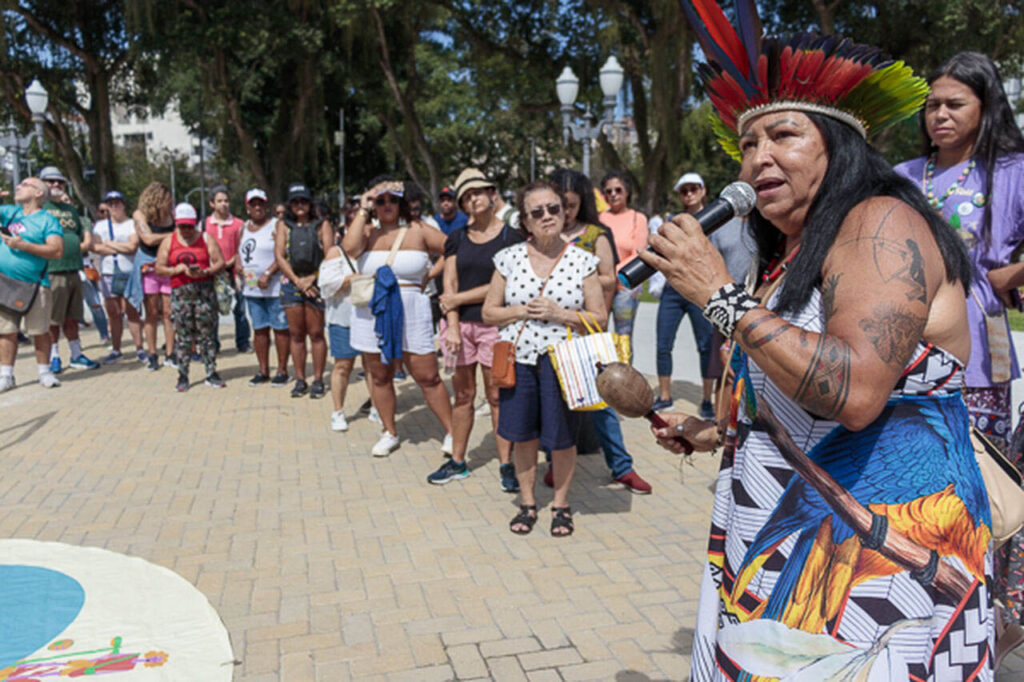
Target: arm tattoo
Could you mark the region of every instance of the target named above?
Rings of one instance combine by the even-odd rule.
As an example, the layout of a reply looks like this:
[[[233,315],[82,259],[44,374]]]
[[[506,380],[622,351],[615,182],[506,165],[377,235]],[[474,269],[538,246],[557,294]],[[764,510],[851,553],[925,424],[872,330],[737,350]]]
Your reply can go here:
[[[794,396],[796,401],[815,414],[827,419],[835,417],[844,407],[848,397],[850,386],[850,351],[848,345],[834,337],[821,333],[810,363]]]
[[[907,285],[906,300],[927,303],[927,292],[923,258],[917,243],[912,239],[906,239],[902,245],[895,242],[875,237],[874,243],[874,260],[877,270],[886,284],[894,281]],[[882,255],[887,256],[882,263]]]
[[[874,317],[862,319],[859,323],[859,327],[867,336],[881,359],[888,364],[902,367],[910,356],[920,339],[926,324],[926,319],[913,314],[898,306],[890,304],[880,304],[873,309]]]
[[[822,306],[826,321],[832,318],[836,309],[835,299],[836,295],[836,291],[841,273],[828,276],[824,282],[821,289]]]
[[[775,313],[767,312],[758,317],[741,332],[742,344],[746,349],[751,350],[758,349],[774,340],[794,327],[780,318]],[[774,321],[780,321],[781,325],[759,337],[755,335],[755,331],[764,324]]]

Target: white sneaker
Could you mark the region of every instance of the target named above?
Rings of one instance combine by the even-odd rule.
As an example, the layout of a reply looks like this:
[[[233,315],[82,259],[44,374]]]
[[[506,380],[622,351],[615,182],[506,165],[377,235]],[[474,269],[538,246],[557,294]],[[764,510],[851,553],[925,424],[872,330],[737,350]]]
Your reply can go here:
[[[441,448],[442,453],[448,455],[452,455],[453,451],[453,444],[452,435],[449,433],[445,435]]]
[[[368,418],[372,422],[378,424],[382,424],[382,420],[379,413],[375,407],[371,407]]]
[[[62,384],[52,372],[46,372],[39,375],[39,382],[43,387],[50,388],[58,387]]]
[[[334,431],[348,431],[348,424],[343,411],[332,412],[331,419],[331,429]]]
[[[15,379],[13,375],[11,376],[0,376],[0,393],[5,392],[14,388],[15,388]]]
[[[400,442],[397,436],[385,431],[381,436],[377,443],[372,447],[371,454],[375,457],[385,457],[391,454],[394,450],[398,449]]]

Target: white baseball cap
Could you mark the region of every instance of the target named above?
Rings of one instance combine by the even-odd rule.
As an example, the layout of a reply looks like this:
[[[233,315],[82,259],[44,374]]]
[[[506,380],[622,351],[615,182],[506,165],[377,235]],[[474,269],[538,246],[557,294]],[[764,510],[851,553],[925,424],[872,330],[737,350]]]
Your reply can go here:
[[[198,217],[195,209],[190,203],[180,203],[175,207],[174,214],[174,220],[176,224],[183,224],[194,225],[198,222]]]
[[[673,188],[677,193],[683,185],[694,184],[704,187],[705,184],[702,178],[698,173],[693,172],[689,172],[684,174],[678,179]]]
[[[260,199],[264,201],[264,202],[268,201],[267,195],[262,189],[258,188],[253,188],[248,191],[245,196],[245,203],[247,204],[253,199]]]

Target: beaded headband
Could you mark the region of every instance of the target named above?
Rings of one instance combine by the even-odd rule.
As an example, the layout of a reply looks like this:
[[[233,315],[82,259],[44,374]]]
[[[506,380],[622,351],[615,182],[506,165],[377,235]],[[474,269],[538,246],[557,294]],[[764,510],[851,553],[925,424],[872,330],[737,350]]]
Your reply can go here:
[[[779,38],[763,38],[754,0],[734,0],[738,27],[734,28],[714,0],[681,0],[682,6],[709,63],[698,65],[698,75],[716,110],[713,125],[719,143],[730,156],[739,160],[738,136],[746,122],[756,116],[774,111],[795,110],[823,114],[851,126],[864,137],[913,115],[923,104],[929,90],[925,80],[914,76],[912,70],[901,61],[892,61],[877,48],[858,44],[840,37],[800,33],[785,41]]]

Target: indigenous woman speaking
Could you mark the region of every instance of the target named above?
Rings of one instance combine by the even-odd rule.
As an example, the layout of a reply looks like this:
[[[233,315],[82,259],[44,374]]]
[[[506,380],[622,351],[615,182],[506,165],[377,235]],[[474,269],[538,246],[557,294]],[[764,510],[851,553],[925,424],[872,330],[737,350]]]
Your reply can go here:
[[[928,87],[901,63],[888,61],[878,50],[834,37],[797,36],[786,40],[747,35],[758,22],[752,1],[736,3],[742,41],[714,2],[683,3],[704,49],[716,62],[701,71],[719,117],[715,129],[724,148],[741,162],[740,177],[755,188],[758,201],[749,221],[759,246],[760,276],[749,289],[731,280],[721,258],[691,216],[684,214],[660,228],[643,257],[735,344],[733,404],[714,507],[694,641],[691,680],[770,678],[924,680],[991,679],[992,620],[988,594],[990,509],[968,437],[968,417],[961,393],[963,365],[970,353],[965,294],[971,271],[962,242],[929,206],[913,183],[899,177],[865,141],[867,133],[912,115],[923,103]],[[655,431],[664,446],[672,435],[684,435],[702,450],[715,444],[705,421],[673,414],[670,427]]]

